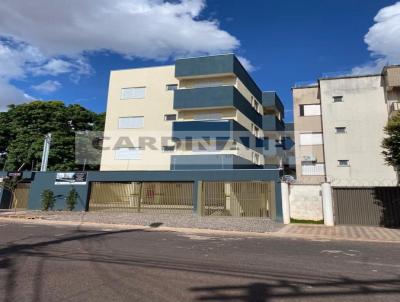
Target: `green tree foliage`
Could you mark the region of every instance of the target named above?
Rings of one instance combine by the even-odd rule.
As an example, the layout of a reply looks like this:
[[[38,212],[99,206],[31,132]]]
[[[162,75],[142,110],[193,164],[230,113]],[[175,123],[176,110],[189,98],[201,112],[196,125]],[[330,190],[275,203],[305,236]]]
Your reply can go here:
[[[399,113],[393,117],[389,120],[387,125],[384,130],[387,137],[384,138],[382,145],[384,149],[383,153],[386,161],[390,165],[391,165],[397,169],[400,167],[400,113]]]
[[[79,170],[81,167],[75,164],[75,155],[74,151],[75,143],[75,131],[102,131],[104,128],[104,114],[97,114],[82,107],[76,104],[67,106],[62,101],[36,101],[30,103],[19,105],[10,105],[8,112],[0,112],[0,158],[3,157],[3,164],[6,170],[15,170],[19,168],[24,164],[24,169],[37,170],[40,166],[44,137],[48,133],[52,133],[52,141],[50,151],[48,167],[49,170]],[[85,167],[89,169],[95,169],[99,167]]]
[[[66,198],[66,201],[67,209],[71,211],[74,210],[75,207],[77,202],[78,194],[77,192],[74,188],[70,190]]]
[[[47,211],[50,209],[51,211],[54,208],[56,199],[53,191],[47,189],[43,191],[41,195],[42,199],[42,210]]]

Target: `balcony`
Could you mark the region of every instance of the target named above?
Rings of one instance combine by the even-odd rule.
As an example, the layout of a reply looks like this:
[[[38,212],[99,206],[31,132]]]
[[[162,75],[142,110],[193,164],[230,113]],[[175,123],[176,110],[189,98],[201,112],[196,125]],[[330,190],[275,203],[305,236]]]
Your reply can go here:
[[[400,87],[400,66],[388,66],[384,68],[384,72],[386,80],[386,85],[391,88],[396,87]]]
[[[399,113],[400,107],[400,102],[395,102],[391,104],[389,110],[389,117],[392,118],[398,111]]]
[[[230,140],[235,141],[249,148],[261,153],[263,146],[263,140],[255,137],[253,134],[234,120],[218,120],[214,121],[175,121],[173,124],[173,138],[176,140],[210,140],[225,141]]]
[[[276,116],[272,115],[266,115],[262,117],[263,123],[263,127],[262,127],[264,131],[283,131],[285,130],[285,126],[283,121],[278,119]]]
[[[171,155],[171,170],[198,170],[233,169],[261,169],[263,166],[256,165],[250,161],[243,158],[239,156],[230,154],[204,154],[200,155]]]
[[[284,106],[276,92],[263,92],[262,99],[262,104],[264,108],[273,110],[277,112],[279,112],[282,117],[283,120],[284,116]]]
[[[257,99],[261,99],[262,94],[261,91],[245,69],[234,54],[227,54],[225,55],[221,55],[191,58],[177,60],[175,64],[175,77],[179,79],[209,77],[225,75],[236,75],[241,81]]]
[[[186,89],[179,89],[174,92],[174,109],[177,110],[202,109],[234,107],[241,112],[256,125],[261,128],[262,124],[262,117],[234,86],[219,86],[217,87],[209,87]]]

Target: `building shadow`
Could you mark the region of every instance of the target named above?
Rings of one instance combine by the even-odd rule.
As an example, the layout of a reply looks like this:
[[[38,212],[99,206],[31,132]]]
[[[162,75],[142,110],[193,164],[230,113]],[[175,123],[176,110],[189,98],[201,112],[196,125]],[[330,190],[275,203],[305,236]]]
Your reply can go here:
[[[2,301],[7,302],[12,302],[16,301],[15,295],[17,288],[17,278],[18,272],[16,260],[19,256],[34,256],[35,254],[39,256],[39,261],[35,271],[32,302],[38,302],[42,301],[41,297],[43,276],[43,268],[47,257],[42,255],[41,249],[59,245],[60,244],[72,241],[94,239],[116,234],[136,232],[143,231],[140,229],[133,230],[105,231],[100,232],[77,230],[71,235],[66,237],[47,241],[41,241],[33,243],[29,243],[23,244],[13,243],[1,249],[0,250],[0,271],[5,275],[4,284],[5,284],[4,289],[5,290]],[[29,236],[22,239],[25,240],[29,239]]]
[[[266,302],[276,300],[294,300],[301,299],[305,301],[308,299],[320,299],[321,301],[325,298],[333,298],[337,297],[338,302],[346,297],[357,297],[368,295],[389,295],[398,296],[400,292],[400,278],[395,278],[388,280],[357,280],[346,278],[341,278],[331,282],[312,282],[308,283],[296,282],[291,282],[287,280],[277,280],[269,282],[255,283],[249,283],[245,285],[231,285],[211,287],[194,287],[189,290],[197,295],[196,301],[232,301],[255,302]]]
[[[163,223],[161,222],[156,222],[149,224],[149,227],[153,228],[157,228],[163,225]]]
[[[92,256],[88,257],[79,253],[74,253],[69,246],[60,246],[61,244],[74,241],[87,242],[89,247],[92,240],[101,240],[111,236],[136,232],[146,232],[141,229],[133,230],[103,231],[78,230],[59,238],[31,243],[22,243],[14,242],[0,250],[0,270],[4,278],[5,289],[3,301],[17,301],[18,277],[19,273],[17,263],[18,257],[32,257],[37,260],[33,278],[33,293],[29,300],[37,302],[48,300],[43,291],[46,274],[44,268],[46,261],[78,262],[87,263],[94,265],[98,274],[107,277],[107,266],[112,265],[121,265],[133,272],[137,268],[148,270],[162,270],[177,273],[193,273],[206,279],[218,277],[218,280],[238,280],[234,283],[218,286],[196,286],[182,287],[181,290],[187,293],[187,301],[232,301],[255,302],[290,299],[292,300],[313,298],[322,300],[327,297],[336,297],[340,300],[351,296],[360,298],[366,295],[400,295],[400,276],[394,275],[389,279],[372,278],[368,279],[353,279],[342,277],[333,277],[320,273],[286,272],[265,267],[245,269],[238,266],[212,262],[208,263],[201,260],[159,256],[142,252],[129,253],[112,250],[99,250],[95,247],[87,251]],[[129,282],[130,290],[135,291],[134,282]],[[23,241],[37,239],[26,237]],[[119,293],[121,289],[117,288],[115,290]],[[105,283],[111,281],[107,279]]]
[[[375,203],[381,211],[380,216],[380,225],[385,227],[392,228],[400,228],[400,187],[374,187],[374,195]]]

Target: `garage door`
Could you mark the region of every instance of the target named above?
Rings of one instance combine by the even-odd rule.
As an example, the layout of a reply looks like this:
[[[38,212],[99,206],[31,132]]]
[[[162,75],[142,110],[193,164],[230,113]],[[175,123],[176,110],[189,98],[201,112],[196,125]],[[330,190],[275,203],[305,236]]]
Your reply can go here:
[[[335,220],[336,224],[363,225],[377,226],[394,227],[400,227],[400,187],[383,187],[353,188],[343,187],[341,188],[334,188],[333,193],[335,205]]]

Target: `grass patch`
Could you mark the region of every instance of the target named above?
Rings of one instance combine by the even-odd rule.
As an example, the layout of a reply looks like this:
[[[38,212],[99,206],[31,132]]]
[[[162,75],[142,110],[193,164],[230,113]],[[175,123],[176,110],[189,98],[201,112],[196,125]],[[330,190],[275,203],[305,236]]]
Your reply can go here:
[[[300,220],[291,218],[290,222],[292,223],[309,224],[324,224],[324,221],[322,220],[316,220],[318,221],[312,220]]]

